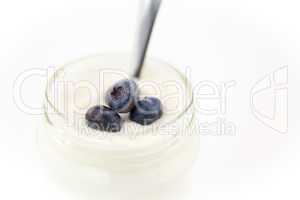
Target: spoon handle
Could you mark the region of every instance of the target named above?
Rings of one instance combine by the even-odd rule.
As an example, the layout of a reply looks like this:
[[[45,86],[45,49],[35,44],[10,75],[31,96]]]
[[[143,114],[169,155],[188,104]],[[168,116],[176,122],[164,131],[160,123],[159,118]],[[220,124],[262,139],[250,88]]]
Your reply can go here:
[[[133,77],[138,78],[139,78],[144,62],[144,61],[148,46],[151,36],[152,31],[159,8],[160,8],[161,0],[143,0],[141,6],[139,19],[138,28],[135,40],[134,52],[133,57]]]

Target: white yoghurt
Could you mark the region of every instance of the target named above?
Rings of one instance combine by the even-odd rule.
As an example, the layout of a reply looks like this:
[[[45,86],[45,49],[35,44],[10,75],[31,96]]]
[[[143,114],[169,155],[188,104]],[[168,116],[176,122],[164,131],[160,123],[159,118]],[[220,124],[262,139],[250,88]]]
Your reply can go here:
[[[109,133],[91,129],[86,126],[84,116],[87,109],[93,105],[104,104],[104,94],[110,86],[121,79],[129,77],[130,71],[128,56],[124,55],[107,55],[91,57],[75,61],[60,68],[48,85],[45,106],[45,117],[44,122],[39,131],[39,144],[43,153],[56,172],[61,177],[69,182],[74,182],[74,178],[78,180],[84,180],[89,184],[95,185],[99,184],[108,186],[112,183],[138,185],[142,182],[154,185],[161,182],[166,182],[177,176],[190,167],[197,154],[199,141],[198,136],[192,129],[194,121],[193,119],[192,92],[184,76],[168,64],[152,60],[147,61],[138,83],[141,96],[156,96],[161,100],[164,112],[161,118],[149,126],[143,126],[129,120],[126,115],[122,115],[124,121],[121,131],[117,133]]]

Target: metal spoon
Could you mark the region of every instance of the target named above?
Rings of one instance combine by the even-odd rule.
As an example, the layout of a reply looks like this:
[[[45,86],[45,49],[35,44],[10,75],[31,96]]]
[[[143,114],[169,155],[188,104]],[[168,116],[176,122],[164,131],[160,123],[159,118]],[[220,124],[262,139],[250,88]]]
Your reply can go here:
[[[136,36],[132,64],[134,68],[133,73],[133,77],[138,78],[139,78],[141,73],[144,62],[145,57],[150,39],[155,20],[160,7],[161,3],[162,0],[143,0],[141,6],[137,33]]]

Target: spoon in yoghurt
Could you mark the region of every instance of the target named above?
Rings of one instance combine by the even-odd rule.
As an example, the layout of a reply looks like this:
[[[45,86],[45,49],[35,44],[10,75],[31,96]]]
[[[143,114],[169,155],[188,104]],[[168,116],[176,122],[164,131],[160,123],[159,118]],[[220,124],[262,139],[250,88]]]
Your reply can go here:
[[[137,29],[134,46],[133,52],[132,65],[134,70],[132,76],[137,79],[139,78],[141,73],[148,47],[152,32],[158,12],[160,8],[161,2],[163,0],[145,0],[141,1],[139,18],[138,19],[138,24]]]

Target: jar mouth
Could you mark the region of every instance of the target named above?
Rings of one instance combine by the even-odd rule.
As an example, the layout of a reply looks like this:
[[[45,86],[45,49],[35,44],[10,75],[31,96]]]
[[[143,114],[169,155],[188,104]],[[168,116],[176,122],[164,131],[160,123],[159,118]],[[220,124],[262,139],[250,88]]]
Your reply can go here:
[[[55,104],[55,102],[51,99],[50,95],[51,91],[49,88],[53,87],[60,73],[64,72],[68,72],[74,70],[73,68],[77,68],[76,63],[86,62],[90,64],[94,62],[97,66],[101,65],[102,66],[106,64],[96,62],[105,60],[107,63],[118,60],[122,60],[125,67],[127,70],[126,66],[130,63],[129,61],[130,55],[125,53],[107,53],[105,54],[100,54],[89,56],[75,60],[63,65],[57,69],[47,82],[46,86],[45,99],[44,110],[45,108],[45,117],[46,121],[52,128],[56,130],[57,135],[56,136],[61,138],[61,139],[69,141],[68,143],[77,144],[87,146],[94,146],[94,148],[111,151],[126,151],[135,150],[139,148],[146,148],[145,146],[138,144],[135,146],[123,146],[115,145],[111,143],[103,143],[103,140],[96,140],[93,138],[79,135],[73,133],[77,131],[76,130],[66,126],[65,121],[67,117],[65,113],[61,112],[59,108]],[[145,63],[150,61],[169,70],[173,72],[181,83],[184,84],[184,89],[188,97],[186,97],[187,102],[181,110],[159,126],[155,127],[151,126],[147,127],[148,126],[143,127],[143,135],[147,135],[149,133],[158,132],[166,127],[171,126],[176,123],[188,113],[191,111],[193,116],[193,111],[192,107],[193,103],[193,94],[191,85],[186,76],[173,66],[165,62],[155,58],[150,58],[145,61]],[[164,135],[155,139],[150,145],[166,144],[171,143],[175,140],[177,135],[176,134],[172,135]],[[141,130],[137,130],[132,134],[138,135]],[[50,115],[49,110],[51,110],[51,114]],[[106,65],[110,67],[110,64]]]

